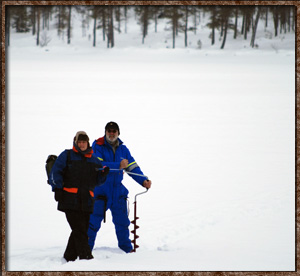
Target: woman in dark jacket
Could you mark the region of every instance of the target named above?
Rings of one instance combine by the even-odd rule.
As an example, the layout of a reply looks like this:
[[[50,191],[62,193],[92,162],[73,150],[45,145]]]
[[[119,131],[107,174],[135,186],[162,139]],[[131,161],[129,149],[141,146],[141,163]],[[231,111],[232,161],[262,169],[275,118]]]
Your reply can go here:
[[[93,211],[94,201],[94,188],[103,184],[109,171],[108,167],[103,167],[101,161],[94,155],[89,143],[89,138],[84,131],[79,131],[74,138],[73,147],[71,150],[65,150],[60,154],[55,162],[51,171],[49,181],[55,194],[55,200],[58,201],[58,210],[65,212],[67,220],[72,230],[64,256],[67,261],[75,261],[79,256],[79,259],[93,259],[88,242],[87,232],[89,225],[89,219],[90,215]]]

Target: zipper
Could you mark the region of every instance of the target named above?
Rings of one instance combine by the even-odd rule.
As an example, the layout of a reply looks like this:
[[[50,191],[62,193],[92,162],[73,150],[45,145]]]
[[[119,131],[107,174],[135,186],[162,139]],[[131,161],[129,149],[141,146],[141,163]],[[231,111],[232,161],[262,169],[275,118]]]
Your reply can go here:
[[[84,173],[81,175],[80,180],[80,186],[81,190],[80,188],[81,195],[79,196],[80,200],[81,210],[84,211],[84,209],[82,197],[84,197],[84,195],[82,195],[82,190],[84,190],[83,185],[84,181],[83,176],[85,172],[84,170]],[[81,156],[82,160],[82,165],[86,171],[87,159],[85,156]]]

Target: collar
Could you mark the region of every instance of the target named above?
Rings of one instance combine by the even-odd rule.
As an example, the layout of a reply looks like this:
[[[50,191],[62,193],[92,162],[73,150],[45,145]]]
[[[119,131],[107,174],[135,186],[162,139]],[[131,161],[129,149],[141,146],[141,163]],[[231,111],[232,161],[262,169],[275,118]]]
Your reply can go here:
[[[96,144],[99,145],[104,145],[104,144],[108,146],[113,146],[107,141],[105,136],[104,136],[102,137],[101,137],[96,140]],[[117,138],[118,144],[118,146],[123,144],[122,140],[119,138]]]
[[[72,150],[77,153],[79,153],[88,158],[91,158],[93,153],[93,149],[90,147],[86,149],[88,150],[83,151],[82,152],[74,142]]]

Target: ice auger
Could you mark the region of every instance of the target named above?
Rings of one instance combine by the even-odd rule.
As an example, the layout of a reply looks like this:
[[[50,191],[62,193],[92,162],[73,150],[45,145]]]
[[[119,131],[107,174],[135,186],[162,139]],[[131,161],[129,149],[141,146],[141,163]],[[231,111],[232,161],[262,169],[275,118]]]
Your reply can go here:
[[[136,234],[136,232],[139,227],[137,224],[137,219],[138,221],[139,217],[137,217],[137,196],[138,196],[147,192],[148,190],[148,188],[146,188],[146,191],[139,193],[135,195],[134,208],[134,219],[130,222],[134,225],[134,229],[130,232],[133,233],[133,239],[131,242],[133,243],[134,247],[132,251],[132,252],[136,252],[136,250],[139,246],[136,244],[136,240],[140,237]],[[147,176],[126,171],[127,174],[130,174],[144,177],[148,180],[149,180]],[[123,169],[109,169],[112,171],[120,171]],[[101,168],[97,170],[103,170],[103,168]]]
[[[137,199],[136,201],[137,196],[138,196],[147,192],[148,191],[148,187],[147,190],[143,192],[139,193],[135,195],[134,208],[134,219],[130,222],[134,225],[134,229],[130,232],[133,233],[133,240],[130,242],[132,242],[134,247],[132,251],[132,252],[136,252],[136,250],[139,246],[136,244],[136,240],[140,237],[136,234],[136,232],[139,227],[137,224],[137,219],[139,219],[139,217],[137,217]]]

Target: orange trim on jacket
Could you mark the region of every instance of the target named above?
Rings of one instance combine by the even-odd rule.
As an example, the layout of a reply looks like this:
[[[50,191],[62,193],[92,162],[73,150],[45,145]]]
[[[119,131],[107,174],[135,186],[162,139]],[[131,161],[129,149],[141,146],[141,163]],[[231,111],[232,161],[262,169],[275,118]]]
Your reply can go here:
[[[65,187],[62,189],[70,193],[77,193],[78,192],[78,188],[69,188]]]
[[[74,193],[78,193],[78,188],[70,188],[64,187],[63,190],[67,191],[65,192]],[[92,197],[94,197],[94,195],[93,191],[90,190],[89,192]]]
[[[93,152],[92,148],[91,151],[83,156],[86,156],[84,157],[91,158],[93,153]],[[78,151],[73,145],[73,151],[77,153],[78,153]]]

